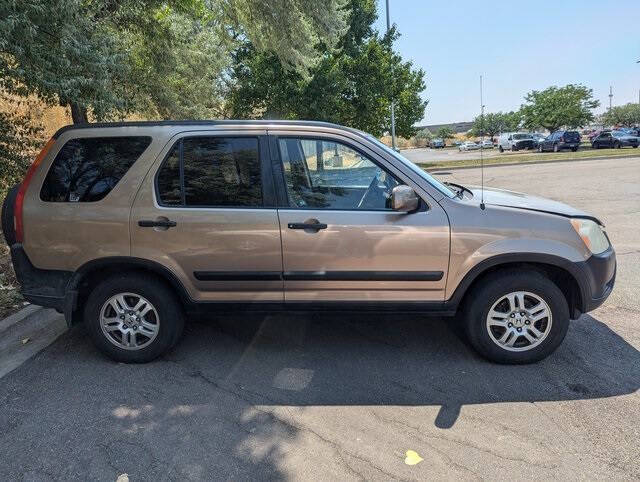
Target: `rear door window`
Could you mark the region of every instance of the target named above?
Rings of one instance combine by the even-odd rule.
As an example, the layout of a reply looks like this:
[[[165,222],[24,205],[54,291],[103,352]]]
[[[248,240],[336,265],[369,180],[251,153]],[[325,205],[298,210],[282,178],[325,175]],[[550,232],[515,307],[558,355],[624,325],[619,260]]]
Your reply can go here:
[[[41,190],[40,196],[43,201],[52,202],[97,202],[107,196],[151,143],[151,137],[145,136],[127,136],[125,137],[94,137],[73,139],[67,142],[56,156],[48,172]]]
[[[157,177],[157,192],[160,204],[168,206],[209,207],[262,207],[263,199],[258,137],[247,137],[197,136],[182,139],[175,144],[159,170]]]

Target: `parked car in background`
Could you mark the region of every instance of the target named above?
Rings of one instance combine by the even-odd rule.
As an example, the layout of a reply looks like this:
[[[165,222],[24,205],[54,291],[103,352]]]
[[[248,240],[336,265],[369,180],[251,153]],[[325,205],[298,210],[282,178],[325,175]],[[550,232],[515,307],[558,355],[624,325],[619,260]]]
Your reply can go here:
[[[594,139],[603,133],[607,132],[611,132],[611,129],[600,129],[592,131],[588,136],[590,142],[593,142]]]
[[[627,127],[623,128],[615,129],[615,131],[618,131],[623,132],[629,135],[637,137],[640,136],[640,128],[634,127]]]
[[[531,136],[534,141],[534,144],[536,148],[538,145],[542,140],[546,139],[547,136],[544,135],[540,133],[532,133]]]
[[[487,139],[480,143],[481,148],[486,149],[493,149],[494,146],[491,140]]]
[[[504,150],[509,150],[516,151],[524,149],[533,149],[536,147],[530,133],[504,133],[499,136],[498,143],[498,148],[500,152],[504,152]]]
[[[637,148],[640,142],[638,137],[623,131],[612,131],[600,134],[600,135],[592,140],[592,146],[594,149],[605,148],[618,148],[630,146],[630,147]]]
[[[452,143],[452,145],[457,147],[458,146],[459,146],[464,142],[459,140],[454,140]]]
[[[446,145],[444,140],[440,138],[435,138],[430,141],[430,147],[435,149],[438,148],[444,148]]]
[[[458,147],[459,151],[467,151],[476,150],[480,149],[481,146],[477,143],[472,141],[465,141],[459,146]]]
[[[458,314],[471,345],[486,358],[501,363],[531,363],[547,357],[561,344],[572,320],[598,307],[607,299],[615,283],[616,257],[601,221],[585,212],[556,201],[505,190],[469,187],[442,183],[371,135],[334,124],[304,121],[229,121],[137,122],[73,125],[58,130],[34,161],[21,184],[12,187],[2,206],[1,225],[25,300],[63,312],[69,326],[83,322],[88,336],[103,353],[119,362],[149,362],[177,345],[189,315],[214,310],[300,310],[417,311],[437,316]]]
[[[580,135],[577,131],[570,131],[560,130],[553,133],[543,140],[538,143],[538,151],[541,152],[549,151],[558,152],[562,150],[569,149],[575,152],[579,148],[581,140]]]

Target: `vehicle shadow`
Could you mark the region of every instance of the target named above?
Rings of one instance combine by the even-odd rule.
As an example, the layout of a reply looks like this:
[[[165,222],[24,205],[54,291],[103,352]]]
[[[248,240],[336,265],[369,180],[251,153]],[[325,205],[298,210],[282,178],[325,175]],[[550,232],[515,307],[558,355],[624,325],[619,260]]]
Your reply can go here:
[[[146,365],[126,365],[107,360],[94,349],[80,325],[0,381],[0,479],[29,478],[62,478],[109,479],[125,472],[137,480],[210,479],[283,479],[289,476],[285,461],[297,455],[303,428],[289,412],[299,407],[338,406],[440,406],[433,423],[442,429],[454,426],[463,405],[587,399],[622,395],[636,392],[640,385],[640,353],[606,325],[589,315],[571,324],[566,340],[556,353],[536,365],[504,366],[488,363],[471,351],[452,329],[452,320],[424,318],[418,315],[352,314],[321,314],[221,315],[188,323],[183,341],[169,354]],[[342,478],[344,473],[331,457],[319,457],[309,469],[308,478]]]
[[[463,405],[488,403],[575,400],[608,397],[632,393],[640,389],[640,352],[604,324],[588,314],[572,323],[564,343],[551,357],[533,365],[509,366],[493,364],[482,359],[457,335],[455,319],[428,319],[418,315],[380,314],[241,315],[217,316],[212,323],[198,322],[189,326],[184,342],[166,359],[189,364],[211,378],[234,387],[249,387],[257,403],[288,405],[437,405],[441,407],[434,424],[442,429],[453,426]]]

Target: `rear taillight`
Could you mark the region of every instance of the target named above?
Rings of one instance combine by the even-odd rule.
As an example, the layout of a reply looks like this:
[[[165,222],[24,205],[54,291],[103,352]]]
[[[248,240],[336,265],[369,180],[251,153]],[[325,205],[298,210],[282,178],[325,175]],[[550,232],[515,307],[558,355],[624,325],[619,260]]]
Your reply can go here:
[[[25,177],[22,182],[16,196],[14,207],[14,217],[15,235],[17,243],[22,243],[24,240],[23,209],[24,198],[29,184],[38,167],[55,142],[55,139],[51,138],[46,144],[27,171]]]

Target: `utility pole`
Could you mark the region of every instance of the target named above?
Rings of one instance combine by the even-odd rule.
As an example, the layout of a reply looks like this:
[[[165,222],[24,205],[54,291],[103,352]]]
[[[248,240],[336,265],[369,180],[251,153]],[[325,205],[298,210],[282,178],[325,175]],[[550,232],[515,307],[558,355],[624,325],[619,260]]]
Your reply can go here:
[[[610,86],[610,93],[608,97],[609,97],[609,110],[613,109],[612,108],[612,96],[613,98],[612,90],[612,86]]]
[[[395,109],[393,95],[392,91],[391,108],[390,106],[391,120],[391,127],[392,147],[395,151],[396,147],[395,126]],[[386,16],[387,32],[389,32],[390,28],[389,4],[389,0],[386,0]],[[392,72],[392,79],[393,77],[393,70]]]

